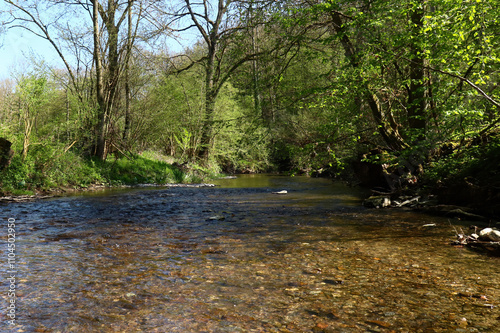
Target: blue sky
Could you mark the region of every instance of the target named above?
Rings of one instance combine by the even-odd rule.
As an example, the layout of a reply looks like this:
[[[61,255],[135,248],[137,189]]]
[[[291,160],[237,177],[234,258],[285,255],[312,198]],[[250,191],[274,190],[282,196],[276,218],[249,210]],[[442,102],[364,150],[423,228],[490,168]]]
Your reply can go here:
[[[21,71],[24,69],[29,68],[30,57],[34,56],[43,59],[51,64],[60,65],[60,60],[53,48],[49,42],[28,32],[21,29],[14,29],[9,31],[3,32],[0,36],[0,80],[12,77],[15,71]]]
[[[40,37],[36,36],[30,32],[21,28],[14,28],[6,31],[0,31],[0,80],[14,77],[16,73],[25,72],[31,68],[32,58],[34,57],[38,60],[43,60],[53,67],[60,68],[64,68],[63,63],[51,44],[46,40]],[[193,44],[198,37],[196,29],[191,29],[182,33],[182,40],[178,41],[171,39],[167,41],[168,51],[172,53],[180,53],[186,47]],[[1,1],[0,8],[3,8]],[[189,25],[188,21],[185,25]]]
[[[11,30],[0,33],[0,81],[15,76],[15,72],[23,72],[30,68],[31,59],[33,56],[37,59],[42,59],[52,66],[63,68],[65,67],[53,47],[48,41],[34,35],[26,30],[20,28],[16,28]],[[170,40],[169,45],[171,52],[181,52],[183,48],[191,44],[196,40],[197,36],[191,32],[185,32],[181,41]]]

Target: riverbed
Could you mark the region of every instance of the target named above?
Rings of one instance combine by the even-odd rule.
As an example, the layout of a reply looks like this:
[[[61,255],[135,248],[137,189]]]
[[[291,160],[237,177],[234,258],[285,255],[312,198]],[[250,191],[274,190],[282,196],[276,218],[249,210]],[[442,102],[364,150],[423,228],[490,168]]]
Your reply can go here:
[[[215,187],[187,188],[144,188],[108,191],[28,202],[1,204],[3,251],[2,276],[15,276],[15,322],[8,315],[10,281],[4,280],[2,286],[2,331],[9,332],[500,332],[500,258],[449,245],[458,229],[467,227],[470,222],[431,216],[400,209],[367,209],[361,205],[366,192],[327,179],[257,175],[247,175],[218,181]],[[15,270],[8,266],[7,222],[15,220]],[[286,194],[272,193],[286,190]]]

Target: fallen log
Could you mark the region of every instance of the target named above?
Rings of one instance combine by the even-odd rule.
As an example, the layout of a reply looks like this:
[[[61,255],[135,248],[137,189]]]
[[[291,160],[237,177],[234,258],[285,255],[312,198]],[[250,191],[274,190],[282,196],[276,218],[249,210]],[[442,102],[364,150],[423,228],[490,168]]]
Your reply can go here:
[[[411,199],[406,200],[400,203],[401,202],[394,201],[395,206],[398,207],[402,207],[412,203],[418,202],[420,198],[420,196],[417,196]]]

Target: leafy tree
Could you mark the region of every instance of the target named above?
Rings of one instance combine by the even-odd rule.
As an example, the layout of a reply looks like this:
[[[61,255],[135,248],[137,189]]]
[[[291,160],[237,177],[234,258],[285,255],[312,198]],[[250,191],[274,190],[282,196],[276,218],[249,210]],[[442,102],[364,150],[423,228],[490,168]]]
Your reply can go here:
[[[125,70],[128,66],[134,44],[137,40],[138,28],[143,18],[143,6],[149,10],[148,14],[154,16],[155,1],[74,1],[68,2],[55,0],[42,2],[38,1],[2,1],[11,8],[3,13],[6,18],[4,25],[8,28],[22,28],[48,41],[58,53],[67,70],[68,86],[74,95],[78,96],[79,103],[95,110],[95,121],[91,121],[93,128],[92,140],[95,144],[94,154],[101,159],[106,158],[110,135],[111,121],[115,115]],[[127,20],[128,24],[127,33],[123,33],[122,27]],[[73,50],[74,60],[64,49]],[[79,17],[83,20],[75,21],[73,17]],[[94,87],[88,90],[90,81]],[[137,8],[133,15],[132,7]],[[130,93],[126,93],[126,97],[130,98]],[[127,118],[126,124],[130,126]]]
[[[23,140],[22,157],[24,161],[27,156],[29,147],[31,143],[31,137],[33,128],[36,123],[40,113],[49,100],[50,92],[46,76],[33,74],[33,75],[22,77],[18,82],[16,96],[18,100],[19,111],[23,126],[22,130],[23,134]]]
[[[204,109],[201,134],[198,155],[202,160],[208,160],[213,137],[213,126],[216,101],[221,89],[235,71],[245,63],[254,60],[260,52],[253,50],[248,52],[242,47],[241,40],[245,33],[251,30],[240,18],[241,12],[237,2],[222,0],[215,2],[204,0],[200,2],[185,0],[182,6],[175,12],[175,19],[181,24],[187,19],[190,23],[176,30],[180,32],[186,31],[192,28],[196,30],[201,37],[204,49],[203,54],[191,60],[185,67],[177,70],[186,70],[197,64],[203,66],[205,78],[204,87]]]

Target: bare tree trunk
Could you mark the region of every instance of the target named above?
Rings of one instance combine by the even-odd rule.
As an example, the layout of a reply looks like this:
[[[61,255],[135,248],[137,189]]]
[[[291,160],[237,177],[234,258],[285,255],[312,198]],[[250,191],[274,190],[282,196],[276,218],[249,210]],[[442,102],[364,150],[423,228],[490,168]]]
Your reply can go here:
[[[240,57],[232,58],[225,54],[229,46],[228,36],[234,33],[241,33],[240,29],[225,23],[225,19],[231,20],[229,11],[232,1],[226,0],[211,1],[207,0],[194,1],[190,0],[184,0],[185,5],[177,15],[179,19],[189,17],[191,21],[190,27],[195,27],[201,35],[207,47],[206,55],[195,61],[190,61],[190,64],[179,71],[180,72],[188,69],[197,64],[202,64],[205,68],[205,73],[206,77],[204,86],[205,90],[204,113],[202,120],[199,148],[196,154],[202,161],[207,161],[213,140],[213,130],[215,106],[217,97],[222,87],[232,74],[236,70],[242,65],[247,62],[255,60],[258,54],[254,53],[245,53]],[[248,28],[248,26],[240,26],[239,28],[243,29]],[[178,32],[185,31],[185,29],[179,29]]]
[[[262,112],[261,107],[261,97],[259,83],[259,71],[258,60],[257,58],[252,61],[253,81],[254,106],[256,114],[261,115]],[[257,44],[258,32],[258,26],[254,26],[254,14],[253,3],[251,3],[249,10],[250,18],[250,22],[252,26],[251,36],[252,46],[252,52],[255,54],[259,53],[259,48]]]
[[[204,161],[208,161],[212,140],[213,124],[213,120],[215,109],[215,104],[218,93],[223,83],[219,76],[216,83],[215,75],[216,69],[220,73],[220,62],[216,64],[216,53],[219,46],[220,31],[219,30],[229,2],[226,4],[224,0],[218,0],[217,16],[214,22],[209,19],[207,9],[209,5],[207,0],[203,1],[205,12],[203,18],[206,22],[210,22],[211,30],[205,29],[197,18],[198,14],[194,12],[191,6],[191,1],[185,0],[189,13],[193,22],[198,29],[207,44],[208,50],[207,58],[205,64],[205,71],[206,75],[205,82],[205,102],[204,119],[202,125],[200,144],[197,156]]]
[[[204,120],[202,124],[202,128],[200,142],[200,148],[198,152],[198,157],[205,161],[208,160],[211,142],[212,140],[212,134],[213,120],[215,109],[216,94],[214,84],[214,63],[215,51],[212,49],[210,49],[205,70],[206,74],[205,87],[205,109]]]
[[[101,36],[99,24],[99,5],[98,0],[92,0],[93,8],[93,15],[92,13],[93,25],[94,55],[93,55],[96,74],[96,87],[98,114],[98,119],[97,138],[95,155],[101,160],[105,160],[107,153],[106,149],[107,115],[106,105],[104,93],[103,81],[102,55],[101,54],[100,42]]]
[[[29,110],[27,110],[25,115],[24,122],[24,133],[23,144],[22,157],[22,161],[25,161],[27,157],[28,151],[30,144],[30,139],[33,126],[33,121],[34,120],[30,119]]]
[[[133,0],[128,0],[126,11],[117,20],[116,18],[119,2],[114,0],[108,0],[106,11],[97,0],[94,0],[93,16],[95,45],[94,47],[96,67],[97,97],[99,108],[99,121],[97,151],[97,155],[101,160],[105,160],[107,155],[108,135],[108,130],[111,119],[111,113],[114,107],[115,100],[118,90],[118,85],[121,69],[119,63],[119,30],[121,25],[126,17]],[[103,65],[101,60],[102,56],[102,51],[98,44],[101,36],[99,30],[99,14],[103,22],[108,38],[106,47],[107,49],[107,62],[106,75],[104,75]]]
[[[125,97],[126,101],[125,112],[125,122],[123,135],[123,139],[127,145],[129,134],[131,122],[131,101],[130,78],[130,63],[132,48],[132,10],[131,1],[129,1],[128,15],[128,24],[127,47],[127,52],[125,68]]]

